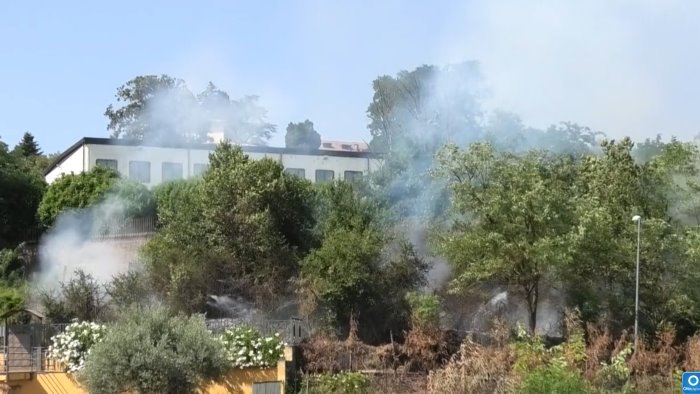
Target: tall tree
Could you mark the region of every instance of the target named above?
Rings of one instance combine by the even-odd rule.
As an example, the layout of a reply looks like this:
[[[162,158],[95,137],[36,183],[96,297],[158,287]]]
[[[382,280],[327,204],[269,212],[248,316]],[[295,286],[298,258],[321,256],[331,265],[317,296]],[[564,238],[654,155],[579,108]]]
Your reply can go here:
[[[453,291],[466,291],[474,284],[486,282],[502,285],[518,292],[524,299],[529,315],[530,332],[535,332],[542,285],[554,282],[563,264],[570,259],[566,244],[572,221],[572,200],[574,165],[567,157],[553,157],[536,151],[523,156],[496,152],[489,144],[473,144],[466,152],[450,145],[440,152],[438,174],[447,179],[453,192],[453,213],[456,219],[447,231],[438,235],[437,242],[438,248],[448,259],[454,270]]]
[[[0,249],[7,247],[13,248],[18,244],[36,235],[35,231],[39,228],[36,218],[36,211],[42,196],[45,186],[44,181],[30,170],[21,158],[8,152],[7,145],[0,140]]]
[[[381,208],[377,201],[358,192],[353,185],[345,182],[336,182],[319,186],[316,234],[321,243],[303,260],[299,284],[308,311],[323,311],[333,328],[339,328],[346,333],[351,316],[359,319],[360,337],[372,341],[387,339],[389,331],[398,332],[407,328],[408,308],[405,295],[423,285],[427,268],[423,260],[417,256],[411,245],[396,238],[385,225]]]
[[[479,101],[481,79],[477,65],[474,61],[441,68],[425,65],[410,71],[401,71],[394,77],[384,75],[373,81],[374,97],[367,111],[370,122],[368,127],[373,138],[371,144],[373,149],[383,152],[390,152],[408,150],[431,155],[443,144],[448,141],[459,142],[473,142],[479,131],[478,123],[481,112]]]
[[[298,270],[298,260],[311,246],[312,213],[310,183],[285,173],[282,166],[272,160],[250,160],[240,148],[223,142],[210,157],[210,167],[201,180],[176,183],[159,188],[156,193],[162,229],[146,246],[147,263],[156,288],[177,309],[193,312],[202,308],[209,294],[242,296],[248,300],[259,301],[261,305],[279,300],[289,289],[288,279],[294,277]]]
[[[313,122],[312,122],[307,119],[303,122],[295,123],[290,122],[286,128],[285,143],[286,147],[291,148],[309,149],[310,150],[318,149],[321,144],[321,136],[314,128]]]
[[[30,132],[25,132],[23,136],[21,141],[15,146],[14,151],[18,152],[21,156],[26,157],[30,157],[41,156],[42,154],[38,144],[35,140],[34,136]]]
[[[630,327],[634,318],[635,276],[635,259],[637,243],[637,228],[631,219],[635,214],[642,217],[640,269],[641,328],[653,329],[663,320],[677,320],[681,308],[686,308],[690,299],[683,301],[681,295],[698,294],[684,289],[685,277],[695,269],[687,265],[690,261],[684,255],[681,242],[683,231],[670,217],[672,201],[669,197],[675,185],[674,175],[692,170],[688,165],[693,162],[694,153],[686,146],[675,144],[663,148],[655,158],[643,164],[636,162],[633,156],[633,143],[628,137],[618,141],[603,141],[603,155],[587,157],[582,163],[576,177],[577,197],[575,201],[576,227],[569,239],[576,263],[570,266],[569,296],[574,305],[580,308],[585,319],[603,319],[612,327],[619,329]],[[683,331],[689,328],[686,321]]]
[[[118,88],[116,96],[118,102],[123,102],[124,106],[116,109],[110,103],[104,114],[109,118],[108,130],[112,130],[112,138],[144,139],[158,127],[160,119],[175,115],[171,112],[160,114],[161,110],[165,111],[157,101],[159,97],[168,98],[187,97],[192,95],[187,88],[184,80],[165,75],[147,75],[136,77]]]
[[[117,109],[111,104],[104,113],[110,120],[108,127],[114,138],[127,138],[141,140],[176,142],[208,142],[210,132],[221,130],[226,138],[237,143],[264,144],[275,131],[275,126],[266,121],[266,110],[257,104],[258,96],[245,96],[238,100],[231,100],[228,94],[218,89],[211,81],[205,91],[196,96],[187,88],[185,81],[165,75],[148,75],[136,77],[117,89],[117,101],[125,104]]]
[[[236,100],[232,100],[227,93],[218,88],[210,81],[207,88],[201,93],[197,97],[204,114],[203,125],[206,133],[213,130],[223,132],[225,138],[237,143],[243,143],[255,145],[265,145],[276,131],[276,126],[267,121],[267,110],[258,104],[259,97],[254,95],[248,95]]]

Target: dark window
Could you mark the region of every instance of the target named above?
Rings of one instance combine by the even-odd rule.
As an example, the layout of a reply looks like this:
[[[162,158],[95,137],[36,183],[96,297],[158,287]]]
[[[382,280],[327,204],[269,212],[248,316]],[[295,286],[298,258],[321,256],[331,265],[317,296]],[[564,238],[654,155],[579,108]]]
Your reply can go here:
[[[193,166],[193,175],[195,176],[199,176],[201,175],[208,170],[209,166],[208,164],[199,163],[195,163]]]
[[[117,160],[109,159],[96,159],[96,166],[103,167],[111,169],[115,171],[118,171],[118,162]]]
[[[324,143],[321,145],[325,148],[333,148],[333,144],[331,143]]]
[[[334,178],[334,171],[330,170],[316,170],[315,175],[316,182],[328,182],[333,180]]]
[[[344,174],[344,180],[350,182],[358,181],[362,179],[363,175],[363,172],[359,171],[345,171]]]
[[[351,145],[347,144],[342,144],[341,147],[343,150],[351,150],[353,149]]]
[[[151,176],[150,171],[150,162],[146,161],[129,161],[129,179],[139,182],[146,183],[150,183]]]
[[[162,181],[164,182],[174,180],[183,179],[183,168],[182,163],[168,162],[162,162]]]
[[[285,171],[288,174],[296,176],[301,178],[305,178],[305,169],[301,168],[286,168]]]

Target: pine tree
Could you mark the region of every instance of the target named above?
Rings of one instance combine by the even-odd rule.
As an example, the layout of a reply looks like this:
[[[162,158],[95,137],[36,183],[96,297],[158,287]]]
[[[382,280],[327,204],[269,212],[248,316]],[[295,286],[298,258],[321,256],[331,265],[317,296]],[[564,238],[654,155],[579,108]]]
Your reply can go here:
[[[32,134],[28,132],[25,132],[21,141],[17,145],[14,150],[24,157],[30,157],[43,155],[39,147]]]

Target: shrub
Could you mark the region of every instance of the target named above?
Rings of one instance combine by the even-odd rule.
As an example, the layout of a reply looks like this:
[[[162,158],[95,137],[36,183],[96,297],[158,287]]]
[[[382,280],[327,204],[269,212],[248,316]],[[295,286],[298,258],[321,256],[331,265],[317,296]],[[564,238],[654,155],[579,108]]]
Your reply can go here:
[[[266,367],[274,367],[283,356],[284,345],[278,334],[266,337],[262,337],[258,331],[249,327],[241,326],[226,330],[220,338],[226,350],[227,358],[235,368]]]
[[[94,394],[131,392],[138,393],[192,393],[203,382],[220,378],[229,367],[220,343],[206,328],[203,318],[199,316],[186,317],[182,315],[172,316],[164,309],[133,309],[115,324],[108,332],[104,339],[93,348],[80,377],[89,392]]]
[[[64,332],[56,335],[51,338],[52,344],[48,350],[48,357],[57,360],[63,364],[67,372],[74,373],[80,370],[84,367],[87,355],[90,354],[92,347],[103,340],[106,332],[106,326],[89,322],[74,322],[68,326]]]
[[[370,382],[368,378],[360,373],[354,372],[342,372],[334,374],[321,374],[306,378],[306,382],[301,385],[304,387],[301,394],[365,394],[369,393]]]
[[[556,393],[577,394],[586,394],[591,392],[587,387],[585,380],[577,373],[566,368],[565,364],[551,363],[551,364],[537,368],[526,377],[519,391],[520,394],[552,394]]]

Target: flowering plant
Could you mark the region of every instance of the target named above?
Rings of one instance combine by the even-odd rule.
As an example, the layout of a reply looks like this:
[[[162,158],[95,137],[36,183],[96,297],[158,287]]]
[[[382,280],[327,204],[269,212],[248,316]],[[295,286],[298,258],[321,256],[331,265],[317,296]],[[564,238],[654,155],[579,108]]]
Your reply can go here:
[[[66,327],[63,333],[55,335],[51,338],[52,344],[48,349],[48,357],[57,360],[63,364],[68,372],[73,373],[79,371],[84,366],[86,357],[90,352],[91,347],[95,344],[102,341],[106,332],[106,326],[90,322],[74,322]]]
[[[280,338],[279,333],[272,336],[262,337],[258,331],[249,327],[241,326],[227,329],[220,338],[225,348],[228,360],[232,363],[235,368],[266,367],[273,367],[282,358],[285,344]]]

